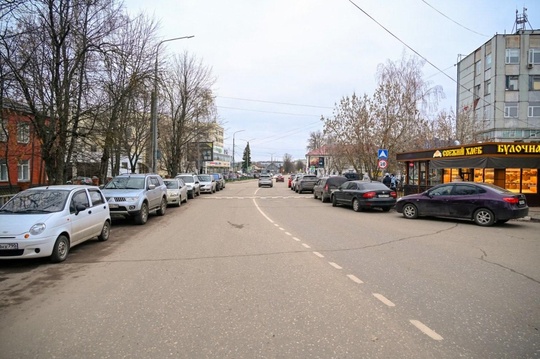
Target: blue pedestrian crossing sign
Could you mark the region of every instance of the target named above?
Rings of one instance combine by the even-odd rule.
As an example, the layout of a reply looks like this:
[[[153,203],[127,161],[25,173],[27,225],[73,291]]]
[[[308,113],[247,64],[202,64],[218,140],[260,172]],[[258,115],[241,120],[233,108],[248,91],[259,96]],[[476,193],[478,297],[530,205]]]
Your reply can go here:
[[[378,158],[381,159],[388,159],[388,150],[386,149],[379,149],[378,152]]]

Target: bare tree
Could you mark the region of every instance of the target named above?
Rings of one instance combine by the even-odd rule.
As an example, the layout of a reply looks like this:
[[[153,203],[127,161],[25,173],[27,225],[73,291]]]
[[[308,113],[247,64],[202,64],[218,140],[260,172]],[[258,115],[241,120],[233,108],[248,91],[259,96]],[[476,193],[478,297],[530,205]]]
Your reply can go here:
[[[2,56],[8,65],[17,82],[16,98],[23,98],[32,112],[32,121],[38,136],[42,143],[42,155],[50,183],[63,183],[67,176],[66,163],[70,163],[72,154],[78,137],[82,135],[79,126],[86,110],[92,105],[91,99],[87,97],[88,92],[94,85],[90,73],[96,64],[96,57],[107,35],[115,30],[116,23],[115,18],[121,8],[112,0],[95,0],[90,2],[81,0],[66,0],[61,2],[53,0],[31,0],[16,8],[10,14],[10,27],[6,36],[2,38]]]
[[[285,153],[283,156],[283,164],[284,172],[286,173],[290,173],[294,171],[294,166],[292,158],[292,155]]]
[[[174,57],[172,65],[163,78],[163,113],[160,120],[159,131],[160,135],[159,142],[162,149],[162,162],[169,174],[174,175],[182,170],[182,163],[186,163],[188,144],[200,141],[207,141],[212,130],[212,124],[217,123],[215,107],[211,89],[215,81],[211,74],[211,70],[194,57],[186,52]]]
[[[127,156],[130,163],[130,171],[135,173],[136,165],[146,149],[150,139],[149,93],[148,89],[152,86],[155,51],[155,43],[153,39],[156,33],[156,22],[142,15],[132,19],[124,15],[117,20],[122,22],[122,26],[109,37],[109,43],[102,47],[103,53],[103,68],[102,75],[104,99],[109,106],[106,115],[102,117],[100,137],[104,139],[102,146],[103,152],[101,159],[100,176],[102,181],[107,174],[110,163],[112,175],[119,174],[121,154]]]
[[[310,132],[307,148],[306,149],[308,152],[311,151],[318,149],[325,145],[325,141],[323,132],[319,131]]]

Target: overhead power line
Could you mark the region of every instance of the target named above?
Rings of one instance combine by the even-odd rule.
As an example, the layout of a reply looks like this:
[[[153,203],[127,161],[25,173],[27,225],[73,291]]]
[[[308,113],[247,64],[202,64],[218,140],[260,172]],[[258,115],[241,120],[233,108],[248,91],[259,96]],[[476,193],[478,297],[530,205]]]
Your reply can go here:
[[[426,1],[424,0],[420,0],[423,2],[428,6],[441,15],[454,23],[459,26],[471,32],[484,37],[491,37],[488,35],[482,34],[471,29],[459,23],[448,16],[434,7]]]

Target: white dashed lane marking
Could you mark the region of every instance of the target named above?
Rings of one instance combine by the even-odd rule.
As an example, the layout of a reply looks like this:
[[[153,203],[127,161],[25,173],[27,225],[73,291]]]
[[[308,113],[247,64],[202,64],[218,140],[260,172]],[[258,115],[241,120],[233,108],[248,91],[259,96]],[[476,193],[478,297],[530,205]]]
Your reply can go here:
[[[330,265],[337,269],[342,269],[342,267],[337,264],[333,262],[329,262]]]
[[[425,334],[432,338],[433,339],[438,341],[443,340],[443,337],[428,327],[424,324],[417,320],[410,320],[411,324],[412,324]]]
[[[374,296],[386,305],[390,307],[395,307],[395,304],[388,299],[382,295],[377,293],[373,293]]]
[[[320,253],[315,251],[315,252],[312,253],[321,258],[325,258],[323,257],[325,256]]]
[[[358,278],[354,275],[353,274],[349,274],[346,276],[354,282],[360,284],[364,283],[363,281]]]

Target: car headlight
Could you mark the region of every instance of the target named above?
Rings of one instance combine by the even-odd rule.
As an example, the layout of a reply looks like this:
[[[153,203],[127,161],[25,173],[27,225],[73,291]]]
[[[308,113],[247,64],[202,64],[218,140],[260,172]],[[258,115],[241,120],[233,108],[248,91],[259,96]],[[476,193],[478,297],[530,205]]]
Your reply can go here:
[[[139,198],[140,197],[125,197],[125,201],[128,202],[137,202]]]
[[[46,227],[45,223],[36,223],[38,224],[34,224],[30,229],[30,234],[34,235],[38,235],[42,233],[43,233],[46,228]]]
[[[177,192],[173,192],[172,194],[171,192],[171,197],[178,197],[179,195],[179,193]]]

